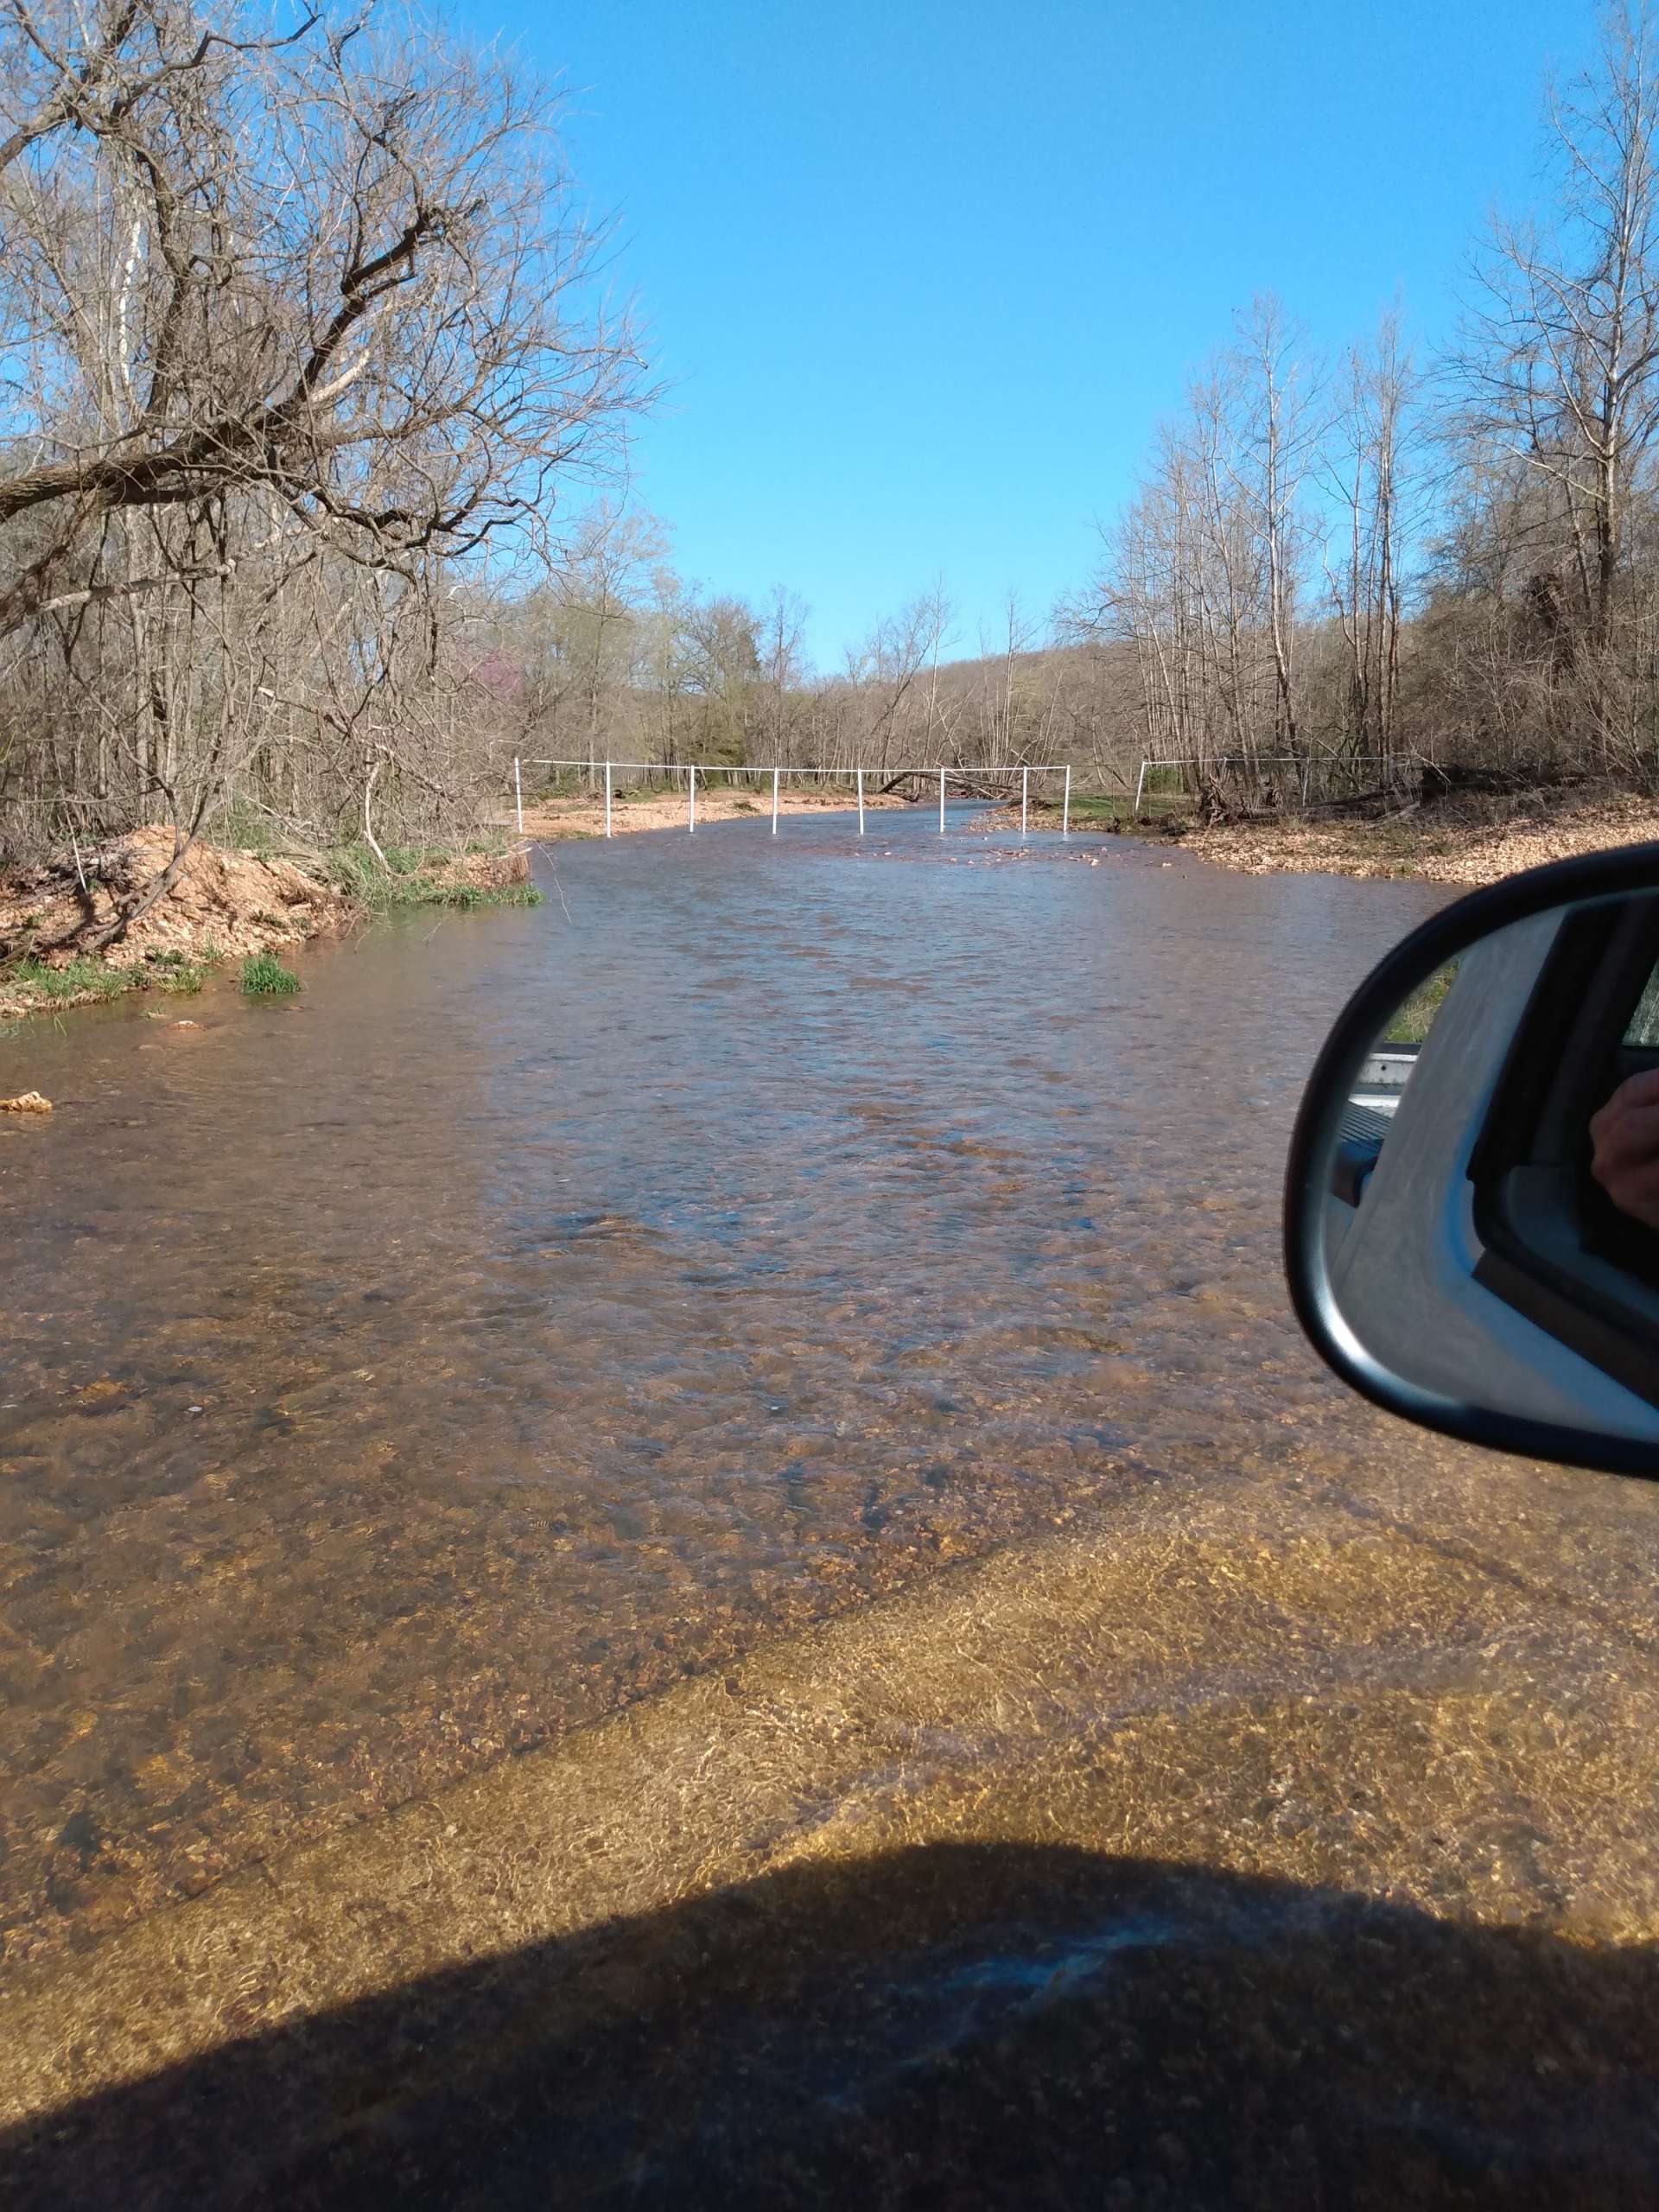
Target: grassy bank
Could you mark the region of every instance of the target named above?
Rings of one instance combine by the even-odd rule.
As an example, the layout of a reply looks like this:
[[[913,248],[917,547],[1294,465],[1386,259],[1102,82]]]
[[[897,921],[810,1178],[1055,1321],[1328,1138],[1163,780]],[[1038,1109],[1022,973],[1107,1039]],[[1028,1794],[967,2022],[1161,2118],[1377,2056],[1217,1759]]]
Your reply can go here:
[[[297,987],[276,983],[286,954],[313,938],[410,906],[467,911],[539,904],[524,848],[499,838],[452,849],[428,846],[385,849],[384,860],[360,842],[321,854],[283,852],[270,841],[234,848],[198,842],[175,884],[105,951],[92,955],[73,950],[77,934],[134,906],[173,858],[172,831],[148,827],[87,851],[0,879],[0,1023],[109,1001],[135,990],[193,995],[223,963],[239,961],[242,988],[260,996]]]
[[[1070,829],[1116,833],[1141,834],[1150,826],[1134,816],[1132,795],[1122,793],[1096,794],[1073,792],[1069,806]],[[1041,816],[1043,827],[1058,827],[1065,810],[1059,800],[1033,798],[1030,805],[1033,817]],[[1012,803],[1017,813],[1018,798]]]
[[[1426,880],[1473,887],[1491,883],[1522,868],[1608,848],[1659,840],[1659,798],[1602,783],[1500,795],[1463,793],[1372,818],[1285,815],[1201,826],[1167,812],[1135,817],[1130,794],[1073,794],[1071,807],[1071,830],[1127,835],[1178,844],[1215,864],[1243,873],[1307,872]],[[1032,798],[1033,825],[1057,830],[1062,816],[1058,802]],[[988,826],[1004,827],[1020,814],[1018,798],[988,818]]]
[[[334,849],[324,856],[329,878],[362,914],[384,915],[408,907],[437,906],[467,912],[501,906],[533,906],[542,903],[543,894],[522,874],[510,873],[517,849],[501,840],[472,842],[458,850],[429,846],[383,848],[385,865],[361,842]]]
[[[198,994],[219,963],[217,950],[208,945],[198,958],[175,952],[153,954],[141,963],[122,966],[95,957],[73,957],[58,966],[30,956],[0,964],[0,1023],[11,1024],[29,1014],[57,1013],[73,1007],[105,1002],[136,990],[156,990],[179,996]]]

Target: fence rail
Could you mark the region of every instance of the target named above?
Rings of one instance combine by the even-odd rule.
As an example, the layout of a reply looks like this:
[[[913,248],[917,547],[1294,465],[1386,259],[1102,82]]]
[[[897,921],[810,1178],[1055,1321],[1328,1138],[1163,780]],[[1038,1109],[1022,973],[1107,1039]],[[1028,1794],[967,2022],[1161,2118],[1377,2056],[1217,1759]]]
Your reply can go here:
[[[616,771],[688,776],[688,832],[696,832],[697,777],[754,777],[770,774],[772,780],[772,835],[779,834],[780,779],[785,777],[850,778],[855,781],[859,835],[865,834],[865,777],[880,774],[889,785],[907,778],[938,779],[939,834],[944,835],[947,783],[968,784],[1003,777],[1021,779],[1021,838],[1027,836],[1031,776],[1063,773],[1062,836],[1068,838],[1072,771],[1071,763],[1014,763],[976,768],[931,766],[877,771],[861,767],[773,766],[769,769],[725,764],[570,760],[515,755],[513,760],[514,798],[518,833],[525,832],[521,769],[526,766],[579,771],[590,775],[603,770],[606,837],[613,836],[613,777]]]

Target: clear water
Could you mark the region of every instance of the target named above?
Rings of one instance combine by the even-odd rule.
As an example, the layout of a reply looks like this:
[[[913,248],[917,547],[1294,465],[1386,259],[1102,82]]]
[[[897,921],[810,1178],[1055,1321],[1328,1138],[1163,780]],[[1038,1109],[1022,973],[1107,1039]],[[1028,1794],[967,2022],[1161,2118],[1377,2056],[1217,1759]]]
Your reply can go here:
[[[56,1102],[51,1120],[0,1123],[0,1680],[9,1712],[0,1791],[0,1920],[16,1958],[79,1941],[245,1861],[397,1802],[729,1655],[1182,1465],[1219,1481],[1282,1454],[1313,1415],[1331,1467],[1363,1463],[1379,1424],[1316,1370],[1286,1310],[1277,1252],[1278,1179],[1299,1085],[1344,994],[1389,944],[1444,895],[1421,886],[1230,875],[1118,840],[1045,840],[1028,853],[922,812],[875,817],[861,844],[846,819],[721,827],[558,849],[538,911],[411,920],[307,956],[296,1002],[130,1001],[0,1040],[0,1093],[35,1086]]]

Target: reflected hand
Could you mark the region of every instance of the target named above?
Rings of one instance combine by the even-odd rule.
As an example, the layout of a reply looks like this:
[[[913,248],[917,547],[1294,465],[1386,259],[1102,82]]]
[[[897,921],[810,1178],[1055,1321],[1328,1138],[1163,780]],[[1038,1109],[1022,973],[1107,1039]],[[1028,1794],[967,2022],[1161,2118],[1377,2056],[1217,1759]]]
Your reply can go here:
[[[1588,1122],[1592,1142],[1592,1173],[1617,1207],[1652,1229],[1659,1230],[1659,1071],[1649,1071],[1625,1080]]]

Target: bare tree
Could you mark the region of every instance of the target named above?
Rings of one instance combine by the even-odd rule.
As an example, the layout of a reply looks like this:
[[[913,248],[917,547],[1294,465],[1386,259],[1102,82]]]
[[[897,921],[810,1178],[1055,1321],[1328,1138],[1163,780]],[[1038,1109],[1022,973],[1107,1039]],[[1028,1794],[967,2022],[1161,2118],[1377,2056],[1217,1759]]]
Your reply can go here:
[[[851,671],[861,691],[868,718],[861,745],[861,759],[885,778],[893,772],[895,747],[907,723],[909,712],[922,695],[918,688],[936,652],[942,613],[936,596],[922,595],[907,602],[895,616],[882,618],[851,658]]]
[[[929,671],[921,743],[921,759],[929,760],[943,752],[942,740],[945,726],[942,710],[939,681],[940,657],[955,620],[955,607],[947,595],[942,576],[936,579],[932,589],[918,602],[925,634]]]
[[[1251,513],[1266,572],[1266,628],[1272,661],[1274,696],[1274,741],[1295,753],[1299,741],[1295,641],[1307,526],[1300,497],[1311,463],[1317,429],[1312,405],[1313,377],[1306,357],[1305,334],[1287,321],[1280,304],[1271,294],[1258,296],[1243,326],[1235,354],[1241,403],[1232,468],[1237,487]]]
[[[1327,586],[1346,652],[1345,730],[1353,750],[1388,753],[1393,745],[1399,716],[1404,568],[1417,517],[1414,473],[1415,373],[1396,310],[1383,315],[1372,342],[1348,349],[1343,387],[1332,413],[1320,469],[1339,520],[1335,532],[1338,558],[1326,557]]]
[[[738,596],[724,595],[686,602],[681,620],[690,694],[696,702],[698,752],[692,756],[737,766],[749,765],[761,715],[761,621],[751,607]]]
[[[546,97],[505,66],[393,18],[340,22],[311,10],[276,22],[237,0],[13,0],[0,18],[0,332],[11,404],[0,462],[0,635],[24,632],[24,666],[50,671],[99,722],[99,777],[126,777],[133,810],[160,805],[185,843],[235,780],[276,747],[304,744],[330,756],[361,814],[370,785],[436,784],[405,744],[413,722],[451,688],[456,576],[493,543],[520,559],[547,535],[557,493],[575,473],[602,469],[617,422],[642,393],[632,342],[590,304],[594,246],[548,134]],[[300,611],[326,578],[328,603],[312,626]],[[348,644],[335,616],[348,605],[357,630]]]
[[[1659,200],[1652,144],[1659,103],[1659,54],[1644,0],[1606,10],[1597,67],[1549,103],[1550,156],[1558,201],[1548,219],[1495,222],[1478,268],[1479,291],[1454,369],[1463,397],[1465,429],[1491,439],[1548,485],[1570,542],[1570,587],[1586,637],[1598,649],[1611,639],[1631,491],[1642,476],[1659,426]]]
[[[793,702],[804,692],[805,683],[804,634],[809,611],[804,601],[780,583],[769,594],[763,623],[762,677],[768,697],[769,739],[772,766],[785,765]]]
[[[650,578],[660,566],[667,550],[667,535],[655,517],[603,499],[580,518],[570,537],[556,556],[555,594],[563,655],[582,696],[588,781],[597,777],[607,699],[630,683],[638,649],[637,623]]]

